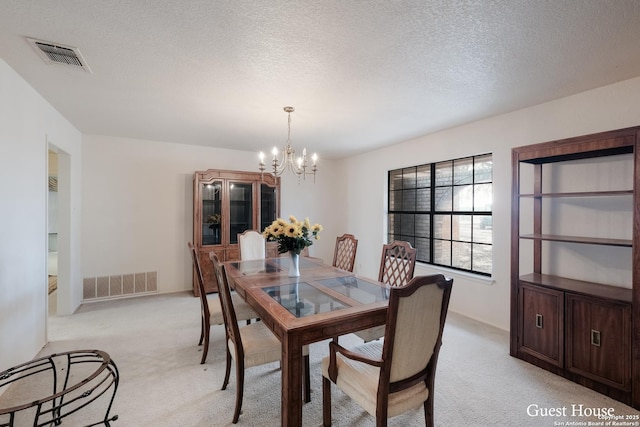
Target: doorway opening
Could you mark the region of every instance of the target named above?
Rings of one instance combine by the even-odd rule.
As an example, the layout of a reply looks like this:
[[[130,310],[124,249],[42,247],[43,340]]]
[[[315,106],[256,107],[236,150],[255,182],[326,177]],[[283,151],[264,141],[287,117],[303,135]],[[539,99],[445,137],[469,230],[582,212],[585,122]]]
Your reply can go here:
[[[47,210],[48,211],[47,230],[48,235],[47,242],[47,263],[48,285],[48,315],[57,315],[58,277],[58,206],[59,201],[58,192],[58,153],[50,147],[48,149],[48,187]]]
[[[47,240],[47,293],[48,297],[47,312],[48,316],[70,314],[71,298],[72,293],[71,286],[71,271],[70,260],[71,256],[70,233],[71,226],[70,185],[70,155],[48,141],[47,148],[48,153],[47,170]]]

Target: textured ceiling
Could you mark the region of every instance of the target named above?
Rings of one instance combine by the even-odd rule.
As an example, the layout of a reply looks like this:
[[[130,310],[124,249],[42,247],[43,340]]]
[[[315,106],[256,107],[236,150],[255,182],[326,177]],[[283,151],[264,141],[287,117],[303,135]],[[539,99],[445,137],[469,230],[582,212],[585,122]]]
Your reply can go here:
[[[640,75],[640,1],[634,0],[465,0],[297,0],[186,0],[1,0],[0,5],[0,56],[83,133],[137,138],[256,151],[285,142],[287,119],[282,107],[292,104],[292,139],[294,148],[318,151],[321,157],[340,157],[391,144],[453,126],[552,100]],[[26,36],[79,48],[93,74],[45,63],[27,41]]]

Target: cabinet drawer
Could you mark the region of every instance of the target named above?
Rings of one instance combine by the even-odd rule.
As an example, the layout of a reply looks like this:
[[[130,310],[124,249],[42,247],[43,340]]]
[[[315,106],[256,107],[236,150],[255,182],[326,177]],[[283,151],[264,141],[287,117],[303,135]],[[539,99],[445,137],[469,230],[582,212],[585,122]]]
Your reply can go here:
[[[563,328],[564,292],[545,288],[520,282],[519,302],[521,315],[518,326],[519,338],[519,350],[559,367],[563,367],[564,357],[564,339]]]
[[[567,293],[566,298],[567,328],[567,367],[570,371],[628,392],[631,387],[631,348],[630,344],[631,330],[631,306],[623,303],[609,302],[583,296]]]
[[[240,254],[238,245],[234,245],[228,247],[225,252],[226,252],[226,256],[225,261],[232,261],[239,260],[240,258]]]

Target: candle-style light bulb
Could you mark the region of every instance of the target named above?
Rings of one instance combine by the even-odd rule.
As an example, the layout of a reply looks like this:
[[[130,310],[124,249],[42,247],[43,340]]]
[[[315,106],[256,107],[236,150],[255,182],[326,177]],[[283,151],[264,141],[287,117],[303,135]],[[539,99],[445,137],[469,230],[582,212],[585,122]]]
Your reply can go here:
[[[313,165],[317,165],[316,164],[318,157],[316,153],[315,152],[312,156]]]
[[[264,163],[264,160],[265,156],[263,152],[261,151],[259,154],[260,162],[263,163]]]
[[[277,147],[274,146],[271,152],[273,156],[274,160],[276,158],[278,154],[278,150]]]

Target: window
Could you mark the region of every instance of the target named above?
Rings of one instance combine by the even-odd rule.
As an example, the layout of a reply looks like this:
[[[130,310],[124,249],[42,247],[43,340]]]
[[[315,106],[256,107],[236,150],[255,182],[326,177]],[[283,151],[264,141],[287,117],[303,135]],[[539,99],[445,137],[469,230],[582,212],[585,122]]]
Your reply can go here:
[[[492,154],[475,156],[389,171],[388,180],[388,241],[401,240],[410,242],[417,250],[417,261],[490,276],[492,269]]]

